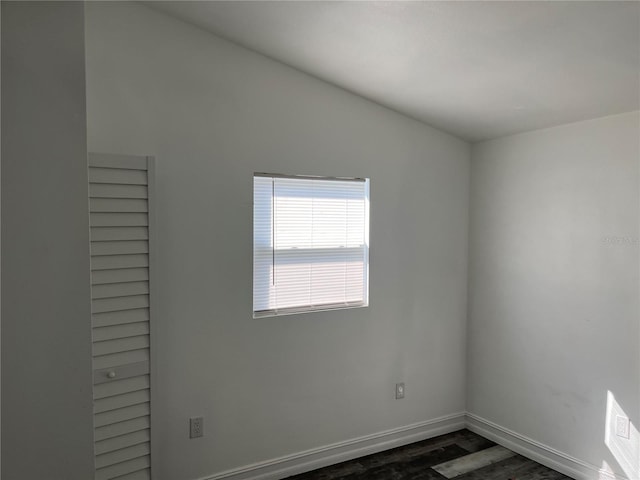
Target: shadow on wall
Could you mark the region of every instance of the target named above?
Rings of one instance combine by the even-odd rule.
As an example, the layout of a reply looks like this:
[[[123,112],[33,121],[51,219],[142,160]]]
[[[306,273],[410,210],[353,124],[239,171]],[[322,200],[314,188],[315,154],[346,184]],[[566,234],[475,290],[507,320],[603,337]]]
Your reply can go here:
[[[607,406],[605,424],[605,437],[604,442],[615,459],[620,469],[629,480],[640,480],[640,435],[637,429],[630,420],[628,416],[616,400],[612,392],[608,390],[607,395]],[[604,459],[600,471],[599,480],[613,480],[620,477],[616,476],[613,469]]]

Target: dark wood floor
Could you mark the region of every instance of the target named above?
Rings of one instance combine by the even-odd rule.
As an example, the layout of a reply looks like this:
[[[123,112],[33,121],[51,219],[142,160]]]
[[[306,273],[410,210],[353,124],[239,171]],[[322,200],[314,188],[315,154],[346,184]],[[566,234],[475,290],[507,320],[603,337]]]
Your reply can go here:
[[[292,477],[288,480],[441,480],[445,479],[466,480],[553,480],[570,479],[564,475],[523,457],[467,430],[462,430],[457,432],[441,436],[357,459]]]

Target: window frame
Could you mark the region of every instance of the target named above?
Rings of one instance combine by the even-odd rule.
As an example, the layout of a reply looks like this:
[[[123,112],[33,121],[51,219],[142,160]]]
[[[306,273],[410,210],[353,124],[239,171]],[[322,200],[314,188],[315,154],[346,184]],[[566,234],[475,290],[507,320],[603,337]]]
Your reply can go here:
[[[369,259],[370,241],[369,228],[370,206],[370,179],[357,177],[336,177],[305,175],[291,175],[254,172],[253,177],[253,224],[252,228],[253,238],[252,258],[253,276],[252,283],[253,303],[252,308],[253,318],[262,318],[287,315],[369,307]],[[304,305],[298,306],[256,310],[255,298],[256,292],[256,252],[262,250],[263,254],[272,254],[275,250],[273,246],[266,247],[256,246],[256,191],[255,179],[260,177],[275,179],[282,179],[305,180],[363,182],[363,243],[357,247],[304,248],[310,255],[319,250],[334,250],[338,256],[344,256],[345,252],[350,250],[358,254],[362,253],[362,280],[363,284],[362,299],[351,302],[336,302]],[[273,228],[274,221],[272,216],[271,221],[271,228]]]

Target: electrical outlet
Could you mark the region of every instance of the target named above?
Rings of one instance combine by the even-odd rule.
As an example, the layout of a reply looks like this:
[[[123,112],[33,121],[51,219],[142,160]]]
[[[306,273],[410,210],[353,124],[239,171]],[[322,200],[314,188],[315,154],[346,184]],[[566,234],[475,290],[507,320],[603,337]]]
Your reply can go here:
[[[398,383],[396,384],[395,393],[395,398],[398,399],[403,399],[405,396],[405,384],[403,383]]]
[[[630,438],[630,422],[628,418],[623,416],[617,415],[616,420],[615,431],[617,436],[628,439]]]
[[[190,431],[190,438],[195,438],[202,437],[204,433],[203,430],[203,417],[193,417],[189,419]]]

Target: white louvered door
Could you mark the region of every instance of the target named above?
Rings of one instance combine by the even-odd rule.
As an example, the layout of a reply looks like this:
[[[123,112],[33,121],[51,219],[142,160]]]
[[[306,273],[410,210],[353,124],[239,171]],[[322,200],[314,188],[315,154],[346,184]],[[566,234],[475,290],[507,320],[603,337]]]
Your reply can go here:
[[[94,418],[95,480],[145,480],[151,478],[151,462],[150,319],[150,224],[149,206],[152,187],[153,159],[148,157],[96,154],[89,154],[89,202],[90,210],[92,330]]]

